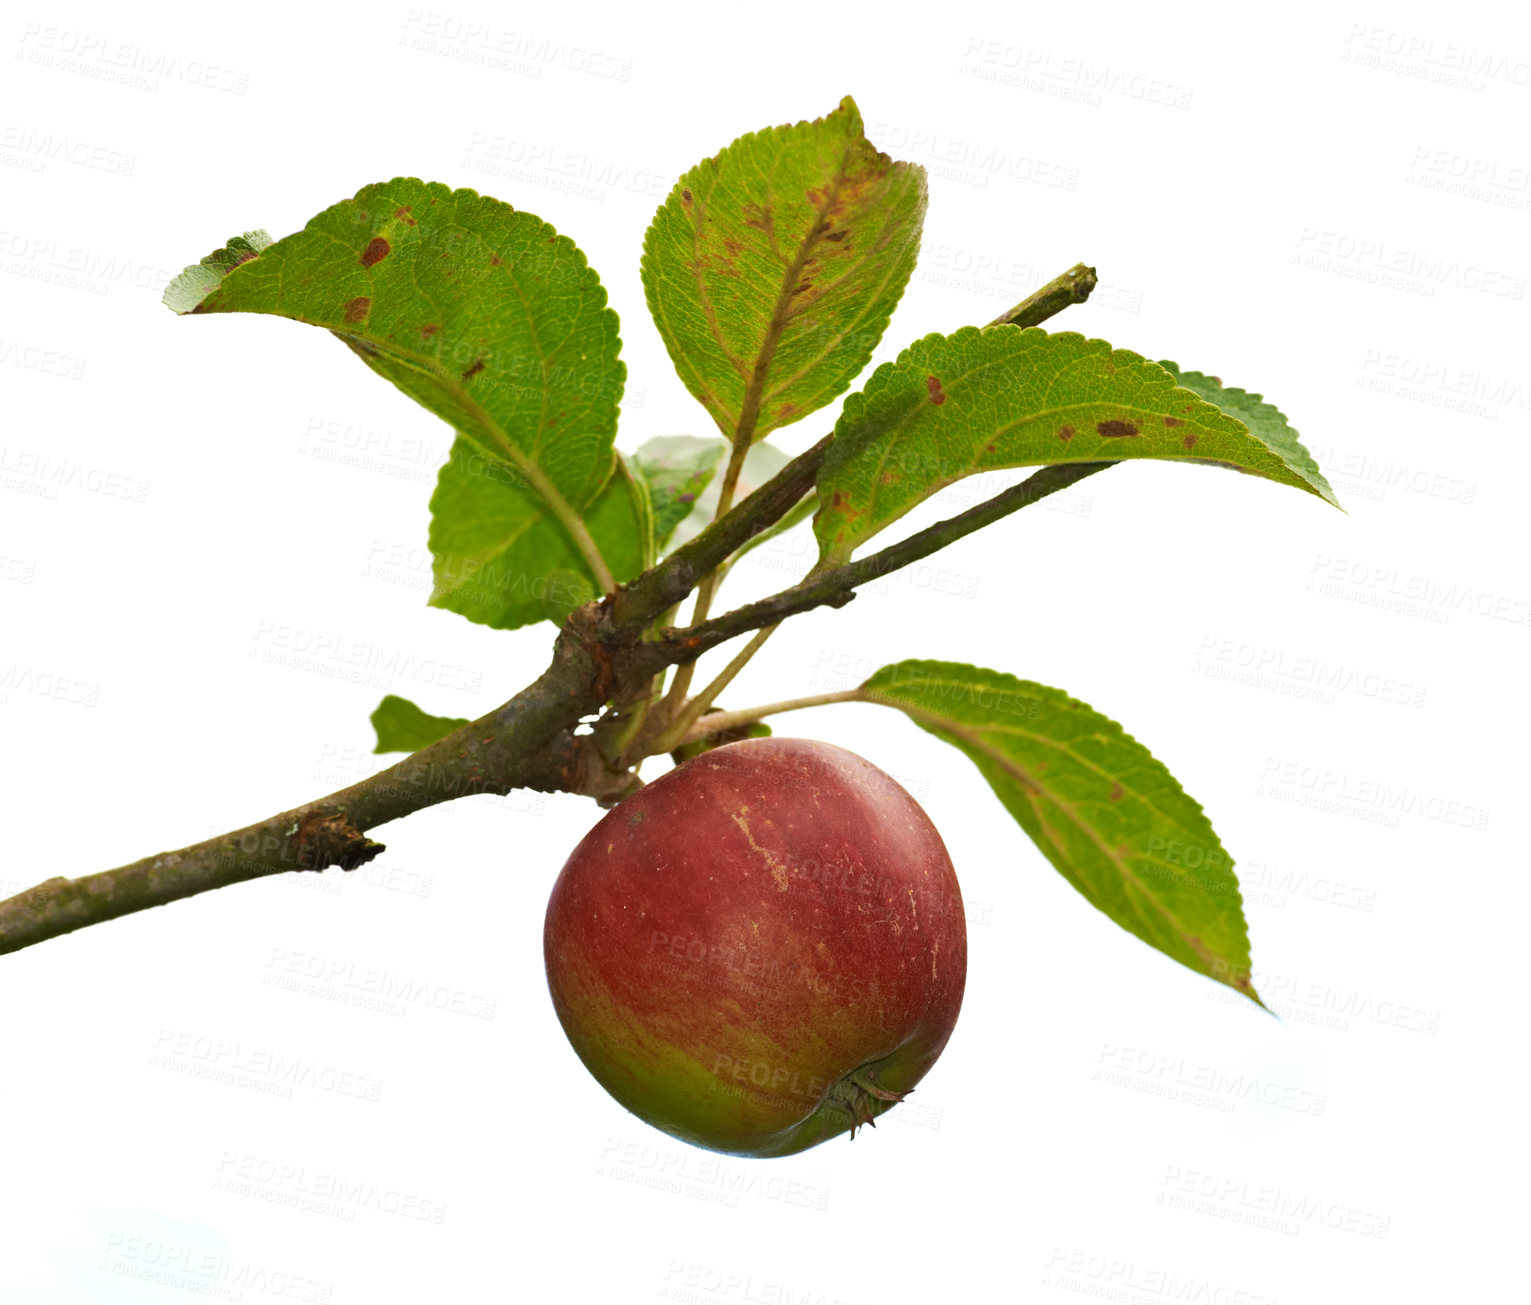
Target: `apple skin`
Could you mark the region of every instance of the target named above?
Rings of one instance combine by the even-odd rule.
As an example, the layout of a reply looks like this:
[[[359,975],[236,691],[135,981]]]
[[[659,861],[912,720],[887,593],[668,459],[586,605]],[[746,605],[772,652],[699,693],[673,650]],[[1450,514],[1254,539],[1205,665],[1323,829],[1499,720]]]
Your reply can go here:
[[[672,1136],[713,1151],[759,1157],[790,1155],[871,1121],[919,1083],[946,1045],[959,1013],[966,975],[966,933],[959,884],[940,835],[916,801],[888,775],[848,750],[812,740],[772,737],[727,744],[691,759],[629,797],[605,816],[574,849],[552,890],[543,933],[552,1004],[573,1047],[593,1076],[625,1108]]]

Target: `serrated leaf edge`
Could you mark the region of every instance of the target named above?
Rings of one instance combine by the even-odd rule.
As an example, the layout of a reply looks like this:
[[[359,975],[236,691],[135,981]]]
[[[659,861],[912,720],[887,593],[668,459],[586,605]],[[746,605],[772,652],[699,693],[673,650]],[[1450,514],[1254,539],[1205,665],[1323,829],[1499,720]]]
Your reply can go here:
[[[900,710],[932,734],[954,736],[992,760],[1026,792],[1041,829],[1048,828],[1036,808],[1034,794],[1041,794],[1063,811],[1136,889],[1135,898],[1144,899],[1163,916],[1183,942],[1215,972],[1219,959],[1206,953],[1197,936],[1190,934],[1152,894],[1137,875],[1104,843],[1086,821],[1074,814],[1073,804],[1050,789],[1044,781],[1016,766],[1008,757],[974,735],[970,728],[880,692],[871,685],[877,676],[896,668],[906,683],[926,671],[932,680],[947,684],[957,677],[949,672],[972,672],[993,677],[998,683],[973,684],[980,690],[1013,689],[1025,696],[1038,697],[1053,706],[1085,712],[1105,723],[1103,738],[1118,739],[1139,749],[1204,821],[1219,850],[1228,855],[1202,805],[1184,789],[1165,765],[1146,747],[1116,721],[1060,689],[1024,680],[1012,674],[966,664],[924,660],[908,660],[880,668],[860,686],[866,700]],[[1109,774],[1062,742],[1016,728],[1011,730],[1064,753],[1089,770],[1105,777]],[[1265,1006],[1252,984],[1252,966],[1240,985],[1235,974],[1221,979],[1214,973],[1206,975]],[[1232,904],[1247,940],[1248,928],[1240,886],[1229,855]],[[1108,776],[1168,823],[1181,824],[1182,820],[1163,811],[1143,794],[1127,786],[1117,775]],[[1185,869],[1164,861],[1160,864],[1178,873]]]

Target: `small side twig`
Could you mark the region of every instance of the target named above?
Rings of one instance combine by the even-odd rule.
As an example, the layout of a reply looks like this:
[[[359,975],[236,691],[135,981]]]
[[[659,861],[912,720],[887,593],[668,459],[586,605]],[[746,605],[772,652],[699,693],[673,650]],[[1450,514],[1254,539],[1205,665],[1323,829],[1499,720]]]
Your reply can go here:
[[[1086,301],[1099,282],[1096,270],[1081,263],[1075,266],[988,323],[985,329],[1004,324],[1012,324],[1023,328],[1038,325],[1070,305]]]
[[[660,663],[671,657],[694,657],[738,635],[779,623],[789,616],[824,606],[840,607],[854,599],[856,588],[919,560],[1016,511],[1115,464],[1109,461],[1045,466],[1020,483],[965,512],[938,523],[876,553],[823,572],[816,572],[798,585],[687,629],[667,630],[644,648]]]

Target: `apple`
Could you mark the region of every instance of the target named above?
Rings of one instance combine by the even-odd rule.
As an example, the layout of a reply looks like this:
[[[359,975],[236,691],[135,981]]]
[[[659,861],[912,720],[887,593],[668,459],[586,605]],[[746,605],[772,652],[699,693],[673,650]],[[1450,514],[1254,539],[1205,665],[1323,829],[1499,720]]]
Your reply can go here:
[[[890,776],[848,750],[812,740],[772,737],[734,742],[694,757],[627,798],[596,824],[573,851],[551,891],[544,932],[546,970],[554,1008],[574,1050],[597,1081],[629,1111],[674,1137],[714,1151],[760,1157],[791,1155],[867,1123],[899,1101],[923,1078],[947,1044],[959,1012],[966,976],[966,935],[960,889],[943,841],[922,808]]]

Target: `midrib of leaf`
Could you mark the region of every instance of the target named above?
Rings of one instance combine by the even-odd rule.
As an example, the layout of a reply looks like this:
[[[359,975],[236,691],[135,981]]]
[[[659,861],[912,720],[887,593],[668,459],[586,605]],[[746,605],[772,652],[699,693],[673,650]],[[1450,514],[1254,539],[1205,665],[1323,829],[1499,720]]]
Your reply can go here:
[[[608,593],[616,589],[616,582],[599,548],[579,515],[547,477],[539,465],[512,442],[501,427],[463,386],[459,376],[447,370],[435,359],[404,350],[361,333],[334,331],[349,344],[353,339],[363,342],[375,352],[384,353],[416,372],[428,376],[441,385],[492,435],[504,457],[544,500],[590,568],[601,592]],[[545,371],[547,361],[533,327],[541,365]],[[538,448],[544,433],[545,407],[538,431]],[[542,403],[546,404],[546,390],[544,386]]]
[[[877,301],[894,274],[894,268],[890,266],[877,286],[877,294],[865,294],[862,298],[864,306],[861,313],[849,322],[846,327],[830,340],[822,352],[827,356],[857,326],[865,320],[866,314]],[[767,394],[762,397],[762,403],[787,390],[813,369],[817,362],[812,361],[779,383]],[[825,296],[843,281],[851,278],[855,274],[853,269],[825,286],[821,297]]]
[[[1019,783],[1040,824],[1054,843],[1065,862],[1068,858],[1036,804],[1038,794],[1054,804],[1108,859],[1135,891],[1133,897],[1141,915],[1141,901],[1146,900],[1168,923],[1182,942],[1211,966],[1215,960],[1198,936],[1189,934],[1168,908],[1151,893],[1121,855],[1101,838],[1097,831],[1079,816],[1074,805],[968,727],[895,698],[880,699],[874,692],[866,700],[894,707],[944,732],[959,738],[992,761]],[[1009,732],[1017,733],[1054,748],[1086,765],[1091,765],[1067,747],[1013,727]],[[1131,792],[1163,818],[1163,814],[1138,793],[1123,786],[1124,791]],[[1111,776],[1114,782],[1120,783],[1119,777]]]
[[[794,315],[788,311],[794,290],[812,252],[823,241],[825,217],[837,200],[848,169],[851,145],[847,145],[833,181],[827,189],[825,200],[818,208],[813,226],[790,264],[782,283],[772,317],[757,354],[735,428],[734,440],[735,446],[752,444],[771,363],[783,332]],[[775,247],[773,209],[767,207],[767,220],[771,225],[771,241]]]

